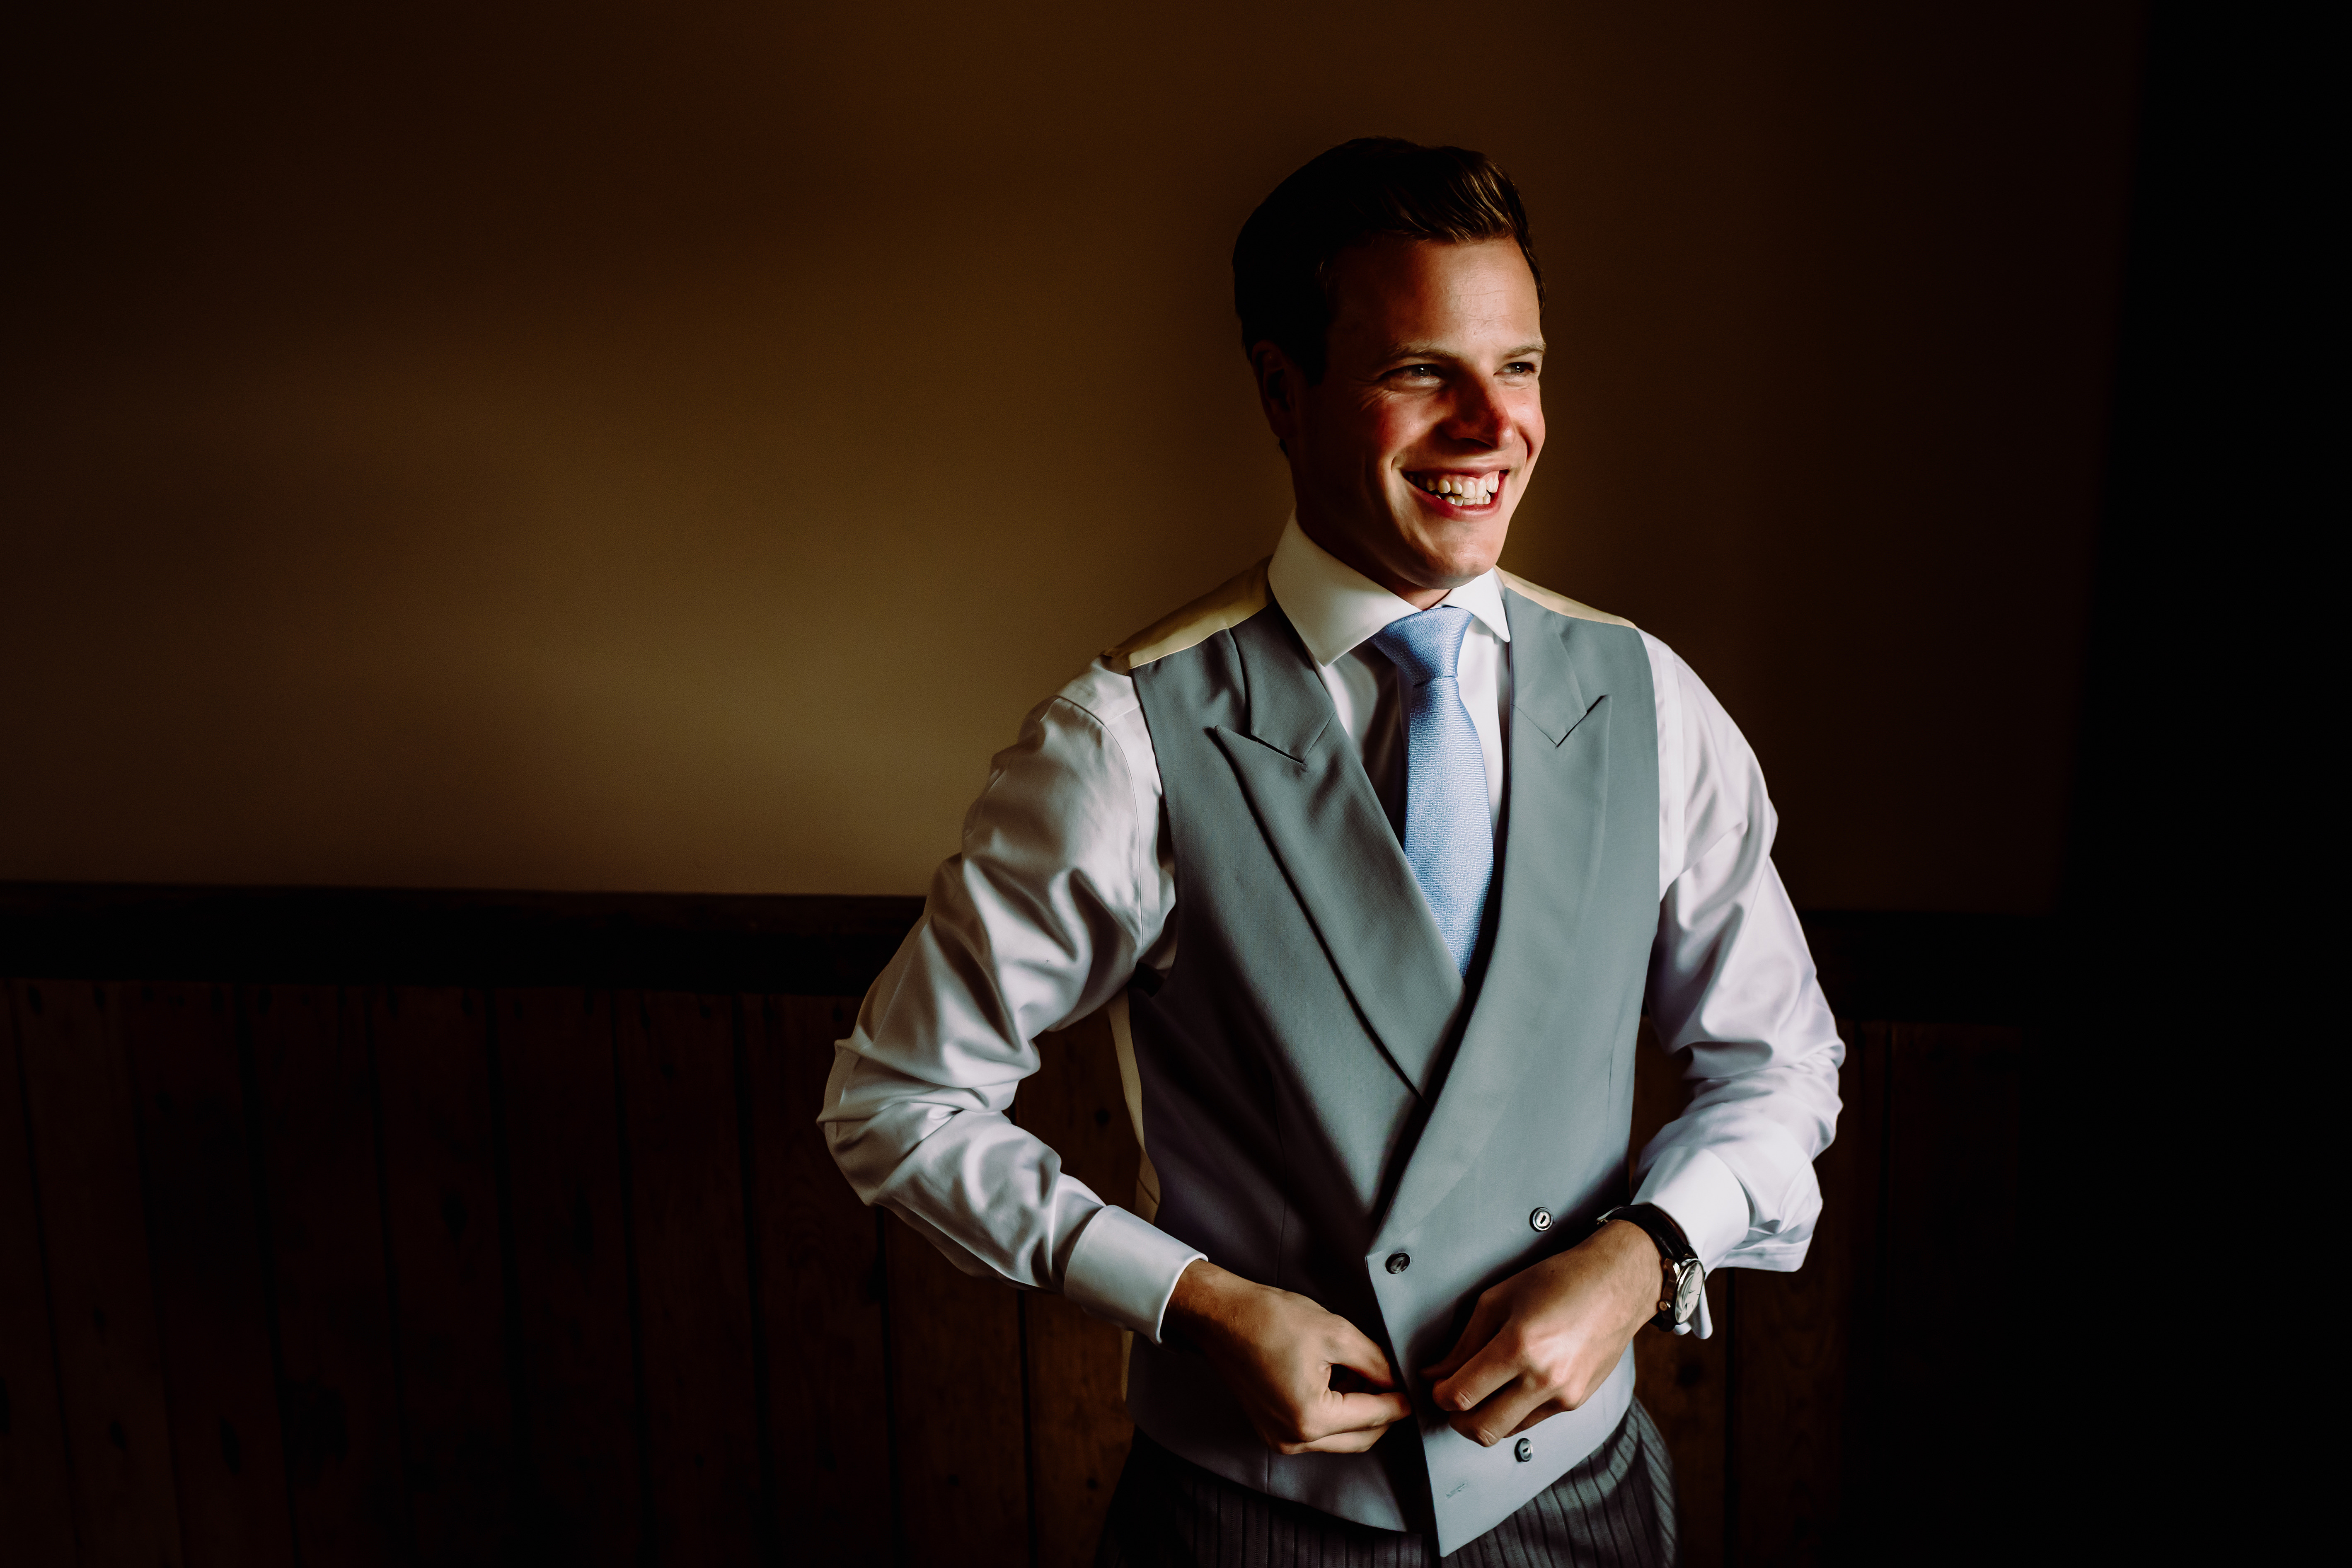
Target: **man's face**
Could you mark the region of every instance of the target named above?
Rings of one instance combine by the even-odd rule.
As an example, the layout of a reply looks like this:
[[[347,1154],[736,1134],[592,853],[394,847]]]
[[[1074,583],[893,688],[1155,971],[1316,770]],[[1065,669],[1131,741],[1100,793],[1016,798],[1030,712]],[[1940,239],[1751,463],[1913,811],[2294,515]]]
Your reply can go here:
[[[1318,544],[1376,582],[1424,606],[1494,567],[1544,439],[1538,378],[1544,354],[1535,280],[1516,242],[1508,238],[1456,245],[1385,237],[1342,254],[1332,268],[1333,319],[1325,378],[1310,387],[1281,351],[1264,343],[1255,354],[1268,422],[1288,449],[1300,525]]]

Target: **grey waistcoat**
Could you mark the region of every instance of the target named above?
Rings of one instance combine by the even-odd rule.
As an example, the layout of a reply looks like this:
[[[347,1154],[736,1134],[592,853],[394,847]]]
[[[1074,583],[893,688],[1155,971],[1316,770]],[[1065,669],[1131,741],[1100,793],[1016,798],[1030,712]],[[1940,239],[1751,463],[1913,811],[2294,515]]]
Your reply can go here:
[[[1309,1296],[1380,1342],[1402,1373],[1444,1356],[1480,1290],[1586,1236],[1596,1215],[1624,1199],[1634,1039],[1657,913],[1657,752],[1650,668],[1638,633],[1624,625],[1574,618],[1507,588],[1512,683],[1507,786],[1485,940],[1466,985],[1456,973],[1373,788],[1292,625],[1271,599],[1232,601],[1218,630],[1131,668],[1162,777],[1175,861],[1177,960],[1160,984],[1130,988],[1128,1023],[1147,1152],[1159,1181],[1158,1226],[1245,1278]],[[1407,1377],[1419,1414],[1364,1456],[1273,1454],[1197,1354],[1137,1338],[1129,1373],[1129,1407],[1138,1425],[1176,1453],[1244,1484],[1376,1527],[1433,1530],[1444,1552],[1486,1531],[1584,1457],[1616,1426],[1633,1396],[1631,1352],[1586,1406],[1533,1427],[1523,1461],[1511,1440],[1483,1449],[1442,1424],[1419,1378]]]

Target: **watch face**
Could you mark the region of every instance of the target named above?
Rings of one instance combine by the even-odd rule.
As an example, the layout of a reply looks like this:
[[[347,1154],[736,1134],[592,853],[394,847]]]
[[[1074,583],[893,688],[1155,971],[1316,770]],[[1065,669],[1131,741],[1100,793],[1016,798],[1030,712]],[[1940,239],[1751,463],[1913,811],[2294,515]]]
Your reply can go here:
[[[1704,1289],[1704,1271],[1695,1261],[1686,1265],[1680,1270],[1674,1300],[1674,1321],[1678,1323],[1687,1323],[1695,1319]]]

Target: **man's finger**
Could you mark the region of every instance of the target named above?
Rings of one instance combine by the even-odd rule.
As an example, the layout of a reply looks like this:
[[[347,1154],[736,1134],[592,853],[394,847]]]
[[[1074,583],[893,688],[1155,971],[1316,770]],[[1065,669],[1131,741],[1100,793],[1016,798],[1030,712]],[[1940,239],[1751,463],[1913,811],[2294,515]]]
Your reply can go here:
[[[1311,1443],[1278,1447],[1277,1451],[1286,1455],[1309,1454],[1356,1454],[1369,1451],[1377,1445],[1384,1434],[1385,1427],[1364,1431],[1336,1434]]]
[[[1283,1447],[1283,1452],[1358,1453],[1374,1447],[1389,1426],[1411,1415],[1411,1403],[1401,1394],[1332,1394],[1316,1410],[1313,1426],[1322,1428],[1322,1434],[1310,1442]]]
[[[1516,1436],[1556,1415],[1567,1413],[1570,1407],[1555,1397],[1536,1405],[1515,1425],[1507,1436]]]
[[[1435,1385],[1431,1394],[1439,1408],[1451,1413],[1473,1410],[1497,1390],[1508,1384],[1525,1370],[1517,1355],[1506,1352],[1491,1339],[1467,1363]]]
[[[1517,1378],[1471,1412],[1453,1417],[1449,1424],[1463,1436],[1489,1446],[1535,1423],[1536,1413],[1550,1403],[1545,1391],[1527,1377]]]
[[[1290,1455],[1312,1453],[1331,1454],[1355,1454],[1367,1452],[1376,1446],[1385,1433],[1385,1427],[1370,1430],[1332,1435],[1313,1443],[1282,1447],[1279,1451]]]
[[[1363,1393],[1350,1394],[1330,1393],[1317,1410],[1317,1424],[1323,1428],[1323,1436],[1382,1428],[1412,1415],[1411,1402],[1403,1394]]]

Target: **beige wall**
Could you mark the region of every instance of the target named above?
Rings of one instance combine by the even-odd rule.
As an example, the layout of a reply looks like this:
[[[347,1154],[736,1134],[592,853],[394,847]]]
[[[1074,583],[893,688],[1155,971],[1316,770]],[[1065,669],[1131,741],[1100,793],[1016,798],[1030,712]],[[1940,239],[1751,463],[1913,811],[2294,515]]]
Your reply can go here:
[[[1484,147],[1514,169],[1532,206],[1550,284],[1548,449],[1506,564],[1658,631],[1716,688],[1759,749],[1781,809],[1783,874],[1806,905],[2038,910],[2053,896],[2070,748],[2127,148],[2136,13],[2117,5],[1893,6],[644,6],[641,14],[408,9],[378,30],[250,9],[181,37],[126,27],[55,38],[18,58],[13,144],[30,161],[12,251],[0,522],[0,878],[803,891],[918,891],[1020,714],[1106,642],[1220,580],[1270,545],[1287,498],[1233,341],[1225,258],[1236,225],[1279,175],[1334,140],[1374,131]]]

